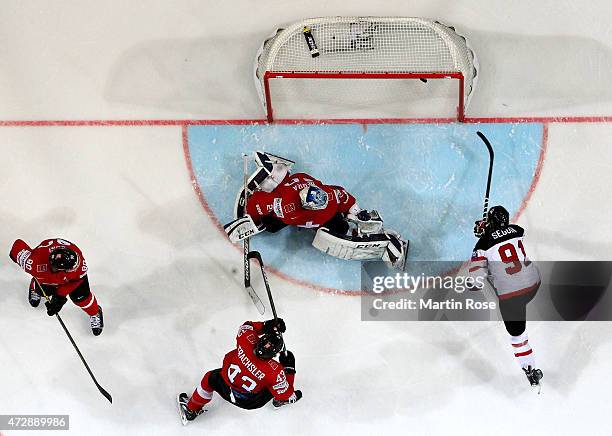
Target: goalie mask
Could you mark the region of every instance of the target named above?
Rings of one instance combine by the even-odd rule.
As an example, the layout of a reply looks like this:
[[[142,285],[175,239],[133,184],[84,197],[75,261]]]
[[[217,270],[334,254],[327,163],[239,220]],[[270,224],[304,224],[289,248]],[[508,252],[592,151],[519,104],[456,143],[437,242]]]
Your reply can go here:
[[[300,192],[301,203],[303,208],[309,210],[321,210],[326,208],[328,204],[328,194],[321,188],[317,186],[313,185],[302,189]]]

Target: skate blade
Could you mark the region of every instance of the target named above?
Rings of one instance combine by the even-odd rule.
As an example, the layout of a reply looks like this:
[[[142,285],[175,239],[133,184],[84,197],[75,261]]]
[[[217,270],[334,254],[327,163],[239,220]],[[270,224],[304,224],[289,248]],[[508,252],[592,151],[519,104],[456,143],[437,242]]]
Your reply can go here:
[[[541,394],[541,390],[542,386],[540,382],[538,385],[532,386],[532,388],[535,392],[536,390],[537,395],[539,395]]]
[[[181,393],[177,394],[176,400],[180,418],[183,426],[186,426],[188,422],[188,421],[183,410],[181,406],[180,399],[180,394]]]

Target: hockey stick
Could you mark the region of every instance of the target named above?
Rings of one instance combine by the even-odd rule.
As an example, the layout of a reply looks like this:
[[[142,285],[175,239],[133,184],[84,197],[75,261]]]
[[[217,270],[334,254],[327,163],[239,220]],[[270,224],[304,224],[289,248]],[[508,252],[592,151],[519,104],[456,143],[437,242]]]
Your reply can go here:
[[[483,214],[483,221],[486,222],[487,215],[489,204],[490,186],[491,186],[493,166],[494,156],[494,152],[490,142],[482,132],[478,131],[477,130],[477,134],[484,143],[488,149],[490,162],[489,161],[489,166],[486,190],[484,201]]]
[[[261,255],[258,251],[250,251],[247,256],[249,260],[254,258],[258,261],[263,279],[266,289],[267,293],[274,319],[277,320],[278,318],[273,299],[267,275],[265,272],[264,265]]]
[[[258,261],[260,268],[262,276],[266,289],[270,305],[273,315],[275,321],[279,320],[277,314],[275,307],[274,302],[266,272],[265,271],[264,265],[261,254],[257,251],[252,251],[248,253],[248,259],[254,258]],[[286,345],[283,340],[283,348],[282,352],[286,350]]]
[[[85,367],[93,381],[96,386],[101,394],[112,404],[112,398],[110,394],[99,384],[79,349],[59,314],[60,313],[56,313],[55,315],[65,332]],[[39,281],[34,277],[35,284],[37,285],[45,299],[50,303],[50,299],[45,292]]]
[[[261,315],[265,314],[265,308],[260,298],[252,286],[250,278],[250,260],[249,256],[250,248],[250,238],[248,237],[243,240],[243,252],[244,274],[244,284],[246,292]],[[248,191],[247,187],[248,179],[248,155],[243,153],[243,172],[244,194],[243,216],[246,215],[248,196]]]

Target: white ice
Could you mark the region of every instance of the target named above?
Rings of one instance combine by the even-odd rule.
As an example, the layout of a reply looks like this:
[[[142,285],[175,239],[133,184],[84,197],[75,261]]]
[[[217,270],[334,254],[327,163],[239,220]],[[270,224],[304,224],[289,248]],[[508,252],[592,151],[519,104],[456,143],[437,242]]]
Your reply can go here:
[[[173,403],[177,391],[191,391],[205,370],[217,367],[232,344],[238,323],[258,316],[240,288],[241,255],[210,222],[193,190],[182,149],[181,127],[0,127],[0,247],[6,254],[17,237],[34,244],[47,237],[61,236],[79,243],[89,263],[92,287],[105,309],[106,328],[101,337],[92,337],[85,315],[69,303],[61,313],[102,385],[114,395],[112,407],[98,394],[56,321],[26,302],[27,277],[5,256],[0,265],[0,413],[70,414],[71,434],[211,434],[473,434],[608,434],[612,324],[604,323],[529,323],[530,340],[545,373],[543,394],[531,393],[511,353],[504,327],[496,323],[361,323],[358,298],[318,293],[271,276],[278,311],[290,325],[285,339],[297,358],[297,386],[304,391],[304,399],[290,408],[244,412],[216,398],[209,413],[182,429]],[[0,16],[2,65],[0,69],[0,120],[45,120],[262,118],[262,113],[252,81],[252,59],[261,41],[279,25],[305,17],[329,15],[400,15],[433,17],[459,26],[469,37],[480,59],[481,75],[469,116],[612,116],[612,52],[611,3],[601,0],[589,2],[421,1],[313,1],[300,3],[279,0],[189,1],[5,1]],[[552,123],[542,178],[520,222],[528,229],[535,259],[612,260],[612,237],[608,225],[612,125],[608,123]]]

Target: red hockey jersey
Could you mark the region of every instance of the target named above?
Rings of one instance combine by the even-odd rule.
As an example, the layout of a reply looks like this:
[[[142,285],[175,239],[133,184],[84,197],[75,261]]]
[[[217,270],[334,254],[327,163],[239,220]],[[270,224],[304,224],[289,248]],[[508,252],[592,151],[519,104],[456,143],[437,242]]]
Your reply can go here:
[[[62,296],[66,296],[76,289],[82,282],[87,273],[87,266],[81,251],[77,246],[70,242],[62,239],[48,239],[41,242],[36,248],[32,249],[23,240],[19,239],[14,242],[9,254],[10,258],[29,274],[36,278],[41,284],[58,286],[57,291],[57,295]],[[63,247],[71,249],[76,253],[78,258],[76,267],[70,271],[62,271],[52,272],[49,262],[49,255],[52,250],[59,247]]]
[[[355,198],[343,188],[339,186],[325,185],[313,177],[305,173],[298,173],[287,175],[283,181],[271,193],[257,191],[248,199],[247,212],[257,224],[263,216],[270,215],[279,219],[284,223],[288,225],[310,228],[317,228],[330,220],[338,213],[347,213],[356,202]],[[321,210],[308,210],[303,208],[299,194],[300,190],[313,184],[321,188],[328,194],[328,204],[326,208]]]
[[[294,394],[294,374],[286,374],[283,365],[274,360],[267,361],[259,359],[254,353],[254,348],[263,329],[263,322],[253,322],[247,321],[240,327],[236,339],[237,344],[236,349],[226,354],[224,358],[221,373],[226,384],[236,391],[243,393],[256,393],[266,389],[278,400],[286,401]]]

